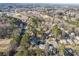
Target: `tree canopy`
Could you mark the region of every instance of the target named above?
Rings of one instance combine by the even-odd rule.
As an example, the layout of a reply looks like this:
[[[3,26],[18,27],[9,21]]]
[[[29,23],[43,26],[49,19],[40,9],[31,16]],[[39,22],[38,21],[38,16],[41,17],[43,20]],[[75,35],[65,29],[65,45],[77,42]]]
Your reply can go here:
[[[59,26],[55,25],[52,29],[52,32],[54,35],[56,37],[61,34],[61,29],[57,27]]]

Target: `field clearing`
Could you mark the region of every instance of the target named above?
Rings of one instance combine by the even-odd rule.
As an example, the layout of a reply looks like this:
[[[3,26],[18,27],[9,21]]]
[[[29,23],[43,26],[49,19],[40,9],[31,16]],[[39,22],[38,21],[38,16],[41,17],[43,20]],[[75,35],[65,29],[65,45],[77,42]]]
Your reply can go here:
[[[0,52],[5,52],[10,50],[11,48],[10,49],[11,45],[11,41],[14,39],[4,39],[0,40]]]

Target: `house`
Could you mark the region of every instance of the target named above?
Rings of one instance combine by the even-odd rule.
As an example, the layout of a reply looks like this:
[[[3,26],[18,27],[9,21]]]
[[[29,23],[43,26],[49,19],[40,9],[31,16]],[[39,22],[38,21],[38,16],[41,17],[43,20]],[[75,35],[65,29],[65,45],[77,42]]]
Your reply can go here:
[[[67,44],[67,41],[63,39],[64,40],[60,40],[59,43],[62,44]]]
[[[76,36],[75,39],[79,40],[79,36]]]
[[[67,44],[71,44],[71,45],[75,43],[70,39],[68,39],[66,40]]]
[[[69,37],[70,35],[70,39],[75,39],[75,33],[73,32],[71,33],[70,33]]]
[[[40,44],[39,47],[41,49],[45,49],[45,44]]]

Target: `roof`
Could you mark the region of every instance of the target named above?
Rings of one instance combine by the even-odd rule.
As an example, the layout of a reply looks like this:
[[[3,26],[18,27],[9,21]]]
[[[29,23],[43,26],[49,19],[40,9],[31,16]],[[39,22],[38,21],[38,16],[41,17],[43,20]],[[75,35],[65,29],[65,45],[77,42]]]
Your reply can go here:
[[[41,44],[39,46],[40,49],[45,49],[45,45]]]

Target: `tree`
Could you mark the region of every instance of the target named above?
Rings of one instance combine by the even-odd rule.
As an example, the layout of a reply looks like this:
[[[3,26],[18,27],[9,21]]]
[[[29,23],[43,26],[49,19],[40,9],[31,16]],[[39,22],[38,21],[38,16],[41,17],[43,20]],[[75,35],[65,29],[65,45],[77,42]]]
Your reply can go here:
[[[30,38],[29,33],[26,32],[23,36],[21,40],[21,46],[26,46],[27,43],[29,39]]]
[[[23,48],[22,49],[22,50],[17,52],[16,55],[17,56],[28,56],[28,52],[29,53],[27,49]]]
[[[18,56],[28,56],[29,54],[28,48],[27,44],[28,46],[28,41],[30,37],[29,35],[30,34],[26,32],[23,36],[20,43],[21,50],[20,48],[16,54]],[[19,52],[19,50],[20,50],[20,51]]]
[[[21,36],[19,36],[17,31],[16,30],[12,32],[11,37],[12,37],[14,41],[17,41],[15,42],[19,45],[21,40]]]
[[[56,38],[58,36],[61,34],[61,29],[57,27],[59,26],[55,25],[52,30],[52,32]]]
[[[36,55],[40,56],[45,53],[44,52],[42,49],[41,49],[37,48],[36,51],[35,49]]]
[[[29,23],[31,24],[28,25],[29,29],[28,30],[32,31],[36,37],[39,33],[40,34],[42,35],[44,31],[43,30],[41,27],[41,24],[43,20],[44,22],[43,18],[42,21],[40,18],[36,17],[32,16],[34,17],[29,17]],[[39,29],[39,30],[38,31],[38,29]]]

